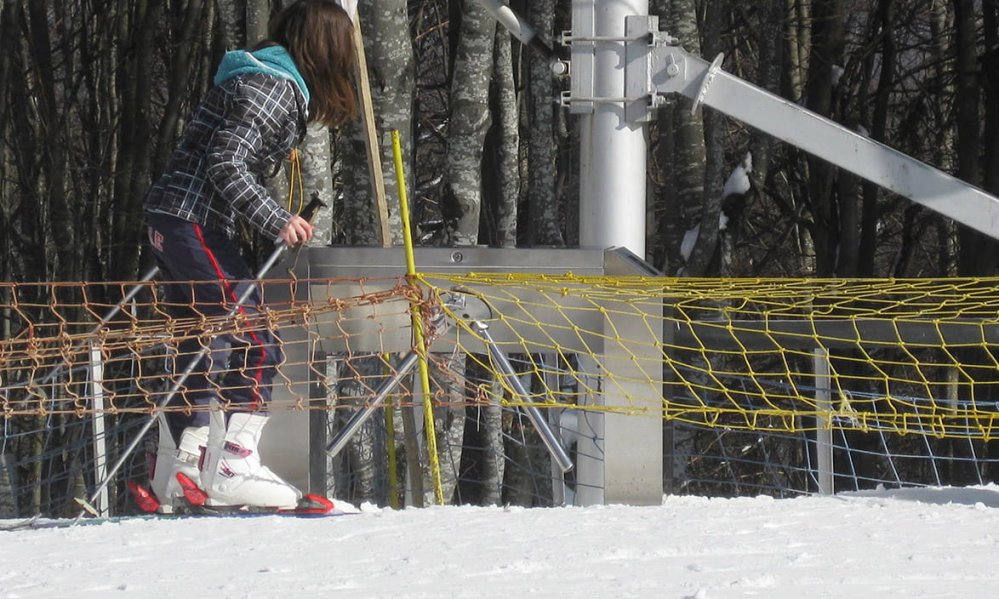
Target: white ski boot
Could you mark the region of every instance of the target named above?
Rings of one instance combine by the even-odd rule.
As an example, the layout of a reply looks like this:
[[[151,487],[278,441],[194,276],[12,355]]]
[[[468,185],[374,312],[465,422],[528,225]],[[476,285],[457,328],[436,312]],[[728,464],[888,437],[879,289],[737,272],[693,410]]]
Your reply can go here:
[[[204,505],[214,507],[225,506],[295,509],[303,495],[300,491],[280,478],[261,463],[257,448],[261,433],[268,419],[267,415],[251,413],[231,413],[227,428],[224,424],[224,414],[220,411],[212,411],[209,437],[201,467],[200,480],[208,498]]]
[[[202,448],[208,443],[209,427],[186,427],[182,433],[179,445],[174,445],[171,433],[165,423],[160,422],[160,436],[150,485],[153,493],[160,504],[157,510],[162,513],[173,513],[174,509],[185,504],[183,489],[177,477],[178,472],[196,481],[200,478],[198,466]]]

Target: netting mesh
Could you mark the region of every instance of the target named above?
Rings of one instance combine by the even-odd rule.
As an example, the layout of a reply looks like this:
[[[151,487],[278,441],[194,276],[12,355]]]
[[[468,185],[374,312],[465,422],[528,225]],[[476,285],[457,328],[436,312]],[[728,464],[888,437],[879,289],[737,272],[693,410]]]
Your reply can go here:
[[[458,325],[431,342],[432,357],[466,355],[483,370],[496,370],[473,323],[483,322],[504,354],[520,356],[525,374],[533,375],[532,397],[518,399],[501,386],[450,384],[435,388],[436,401],[454,405],[497,400],[620,412],[729,428],[799,431],[817,426],[992,439],[995,425],[999,299],[993,279],[884,281],[802,280],[709,280],[472,274],[422,277],[415,286],[402,279],[343,281],[269,281],[264,287],[265,308],[258,316],[172,318],[151,285],[111,322],[95,326],[133,284],[0,285],[6,334],[0,345],[0,406],[5,417],[54,413],[81,416],[94,411],[93,394],[101,390],[107,413],[154,411],[177,348],[185,339],[197,339],[204,350],[221,334],[267,329],[281,331],[284,361],[276,383],[301,410],[310,407],[298,381],[285,374],[298,364],[315,372],[314,347],[324,347],[343,356],[349,371],[351,360],[411,350],[409,312],[414,305],[427,314],[442,307]],[[460,315],[449,304],[455,289],[486,306],[482,314]],[[95,351],[103,363],[104,379],[96,387],[88,376]],[[217,381],[228,367],[252,370],[252,365],[211,365]],[[591,398],[610,392],[623,400],[607,406]],[[374,389],[358,369],[354,371],[362,395]],[[829,372],[827,381],[815,378],[819,355]],[[651,390],[658,395],[656,403],[635,395]],[[180,400],[170,410],[199,409]],[[292,344],[308,345],[307,352],[287,351]],[[558,375],[560,388],[549,387],[553,375]],[[215,388],[222,399],[228,390]]]
[[[563,400],[585,409],[606,409],[659,416],[692,424],[751,430],[801,431],[819,426],[992,439],[996,415],[995,388],[998,299],[994,280],[911,280],[907,281],[627,279],[506,275],[472,275],[428,280],[437,287],[469,286],[494,309],[493,319],[517,332],[505,348],[531,355],[550,353],[560,357],[559,364],[570,365],[569,354],[586,357],[603,377],[604,392],[634,385],[663,388],[661,405],[629,400],[612,407],[588,405],[562,393]],[[828,380],[816,380],[817,363],[829,371]],[[540,399],[553,397],[551,389],[543,389]],[[536,363],[531,369],[540,375],[545,371]],[[578,391],[594,392],[580,384]]]
[[[580,415],[595,412],[661,419],[667,436],[664,474],[667,491],[728,495],[763,492],[779,495],[815,490],[815,429],[834,429],[835,480],[850,489],[882,484],[978,483],[990,480],[995,432],[999,296],[993,279],[901,280],[726,280],[491,274],[427,274],[414,278],[268,280],[262,287],[265,308],[252,316],[175,318],[153,283],[0,284],[0,404],[4,426],[0,453],[7,476],[0,476],[0,513],[7,481],[18,504],[51,514],[94,484],[93,416],[107,417],[108,455],[125,445],[143,420],[160,409],[187,412],[207,408],[188,401],[182,388],[166,406],[183,346],[207,351],[213,392],[225,403],[225,372],[234,368],[252,374],[253,366],[215,358],[214,338],[267,329],[280,332],[280,368],[274,383],[274,401],[294,410],[326,411],[331,435],[360,407],[368,405],[414,347],[410,315],[415,309],[426,326],[431,383],[447,496],[451,501],[548,505],[571,500],[576,481],[557,472],[522,408],[539,406],[567,449],[581,451]],[[409,375],[389,395],[390,417],[373,419],[329,469],[338,493],[353,499],[384,501],[401,484],[412,497],[426,492],[426,482],[406,473],[406,438],[421,433],[407,428],[396,408],[420,406],[418,386]],[[523,385],[517,392],[501,374],[491,347],[505,355]],[[120,474],[124,478],[144,476],[145,456],[136,456]],[[191,304],[191,314],[209,312]]]

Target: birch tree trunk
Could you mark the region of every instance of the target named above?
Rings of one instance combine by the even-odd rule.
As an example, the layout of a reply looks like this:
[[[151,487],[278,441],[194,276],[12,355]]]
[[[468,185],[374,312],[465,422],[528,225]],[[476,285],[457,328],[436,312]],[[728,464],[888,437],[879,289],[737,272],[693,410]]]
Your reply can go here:
[[[454,66],[450,92],[451,116],[448,131],[447,167],[448,173],[447,204],[452,217],[446,219],[447,235],[451,245],[476,245],[479,238],[483,180],[483,158],[486,135],[491,125],[489,95],[497,26],[494,20],[478,2],[467,0],[461,4],[460,25],[452,20],[450,27],[458,29],[458,38],[453,61]],[[465,407],[456,406],[435,410],[443,485],[445,498],[451,497],[457,484],[464,437]],[[449,395],[460,397],[464,389],[449,380],[444,382]],[[463,374],[468,367],[463,354],[455,357],[455,368]],[[432,489],[428,489],[427,501],[430,501]]]
[[[331,147],[331,133],[327,127],[313,123],[308,126],[305,138],[299,148],[303,193],[300,199],[304,205],[317,196],[327,207],[319,212],[313,223],[316,228],[315,233],[308,245],[321,247],[331,245],[333,229],[333,211],[329,208],[334,204]],[[298,206],[293,206],[296,213],[300,210]]]
[[[246,46],[245,26],[244,15],[240,9],[239,0],[215,0],[218,10],[218,15],[222,26],[223,38],[222,42],[223,46],[226,50],[232,50]]]
[[[487,142],[486,167],[482,169],[485,183],[483,188],[485,208],[492,217],[490,245],[511,248],[517,245],[517,216],[520,181],[518,164],[520,139],[518,127],[518,101],[514,80],[511,34],[503,27],[496,27],[493,60],[493,91],[491,101],[494,124]]]
[[[267,38],[268,26],[270,15],[270,0],[245,0],[245,11],[246,33],[245,38],[247,47],[252,47],[261,41]]]
[[[929,12],[931,43],[929,52],[933,66],[932,82],[944,97],[953,97],[954,83],[949,62],[952,18],[948,9],[949,0],[931,0]],[[930,128],[934,133],[934,150],[930,156],[934,165],[946,172],[953,172],[954,166],[953,155],[950,149],[954,147],[954,129],[951,125],[951,120],[949,103],[938,102],[932,107]],[[958,263],[959,248],[957,231],[957,225],[949,219],[936,217],[939,254],[938,261],[940,272],[948,276],[957,276],[959,268]]]
[[[461,17],[459,38],[454,63],[450,97],[451,116],[448,132],[448,202],[454,217],[448,220],[448,235],[451,245],[474,245],[478,243],[482,197],[483,152],[486,134],[491,124],[489,105],[489,93],[493,62],[493,50],[496,33],[496,22],[480,4],[473,0],[464,0]]]
[[[389,204],[390,224],[393,242],[397,244],[402,242],[401,223],[398,208],[398,192],[390,136],[392,130],[399,130],[406,169],[407,188],[412,188],[411,160],[412,150],[412,110],[414,81],[414,60],[407,13],[407,3],[401,0],[374,0],[360,3],[358,9],[365,33],[364,44],[372,93],[383,171],[385,175],[385,189]],[[363,130],[360,121],[353,121],[341,127],[341,137],[344,186],[344,227],[348,242],[363,245],[379,245],[379,235],[370,184]]]
[[[483,169],[483,176],[486,183],[484,191],[485,208],[493,217],[491,245],[508,248],[517,247],[517,210],[520,193],[518,100],[515,87],[511,36],[504,27],[495,27],[492,109],[495,119],[491,134],[491,143],[487,143],[486,165]],[[498,404],[490,403],[480,408],[472,406],[467,409],[465,438],[482,447],[480,472],[481,490],[479,501],[482,505],[499,505],[502,500],[502,484],[505,473],[505,460],[502,423],[502,409]],[[483,380],[491,374],[477,366],[487,360],[484,355],[477,360],[466,360],[466,376],[474,380]],[[498,391],[498,381],[492,380],[494,394]]]
[[[547,58],[540,56],[535,52],[528,50],[529,85],[528,100],[528,209],[529,213],[528,234],[528,245],[560,246],[564,245],[555,193],[555,166],[556,162],[555,141],[555,124],[553,102],[554,88]],[[550,33],[553,28],[555,4],[554,0],[537,0],[531,2],[527,19],[534,25],[539,37],[547,44],[551,44]]]

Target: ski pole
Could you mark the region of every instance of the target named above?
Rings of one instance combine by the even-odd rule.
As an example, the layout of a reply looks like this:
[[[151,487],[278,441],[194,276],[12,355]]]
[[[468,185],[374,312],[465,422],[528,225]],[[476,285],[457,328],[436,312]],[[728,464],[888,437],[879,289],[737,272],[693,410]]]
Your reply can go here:
[[[127,460],[156,421],[159,414],[177,394],[187,379],[210,350],[210,342],[197,353],[173,384],[168,392],[157,404],[146,421],[95,490],[71,525],[76,525],[88,510],[87,509],[108,486],[119,470]],[[257,288],[260,280],[269,272],[289,247],[280,240],[268,259],[258,271],[254,279],[240,295],[233,306],[224,317],[224,321],[230,319],[236,315],[243,304]],[[325,205],[315,194],[300,215],[310,223],[319,209]]]

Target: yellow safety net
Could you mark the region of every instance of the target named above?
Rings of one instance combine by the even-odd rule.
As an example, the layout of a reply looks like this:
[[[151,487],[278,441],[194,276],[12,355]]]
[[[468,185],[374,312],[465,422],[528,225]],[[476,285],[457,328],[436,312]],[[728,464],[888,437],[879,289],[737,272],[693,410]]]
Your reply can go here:
[[[176,317],[149,283],[106,325],[100,321],[135,284],[0,284],[3,338],[0,342],[0,409],[6,418],[31,415],[152,412],[168,390],[182,340],[197,339],[204,348],[222,333],[240,335],[261,327],[279,331],[282,361],[274,386],[275,399],[295,409],[353,409],[371,400],[404,355],[415,350],[410,315],[415,306],[426,326],[434,405],[497,402],[589,410],[744,430],[787,431],[835,428],[992,439],[999,410],[999,294],[996,279],[864,280],[622,278],[488,273],[458,275],[436,274],[380,279],[266,281],[261,314],[252,318]],[[494,350],[508,357],[528,391],[527,398],[513,391],[498,371]],[[413,383],[408,377],[393,392],[393,405],[413,403]],[[251,365],[212,364],[213,381],[221,380],[225,368],[253,369]],[[198,410],[180,394],[166,410]],[[216,383],[216,393],[224,399],[227,391]]]

